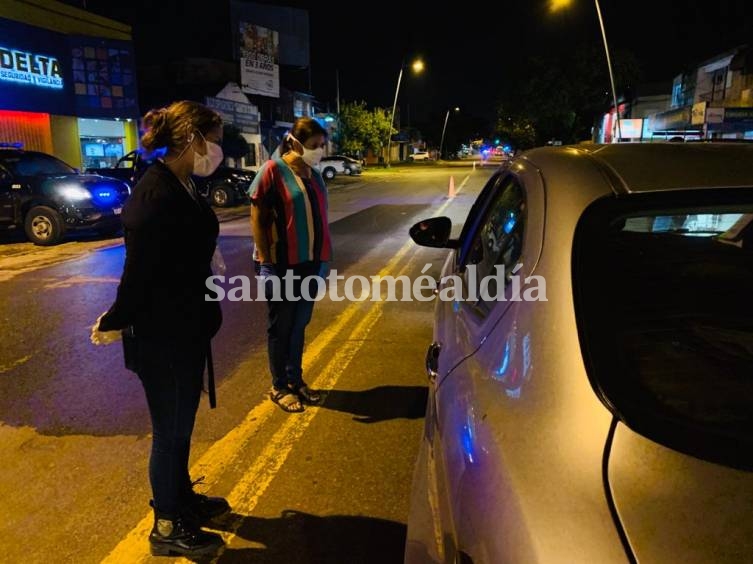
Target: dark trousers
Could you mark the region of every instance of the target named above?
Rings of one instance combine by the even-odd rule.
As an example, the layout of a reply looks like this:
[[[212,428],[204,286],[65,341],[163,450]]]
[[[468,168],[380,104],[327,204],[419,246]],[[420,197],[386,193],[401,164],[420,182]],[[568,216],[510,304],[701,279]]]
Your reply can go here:
[[[267,290],[268,306],[268,354],[273,388],[283,389],[290,385],[298,385],[303,382],[302,361],[305,339],[305,329],[311,319],[315,300],[302,299],[301,286],[304,278],[317,275],[321,266],[317,263],[305,263],[285,270],[281,270],[277,273],[280,278],[282,301],[270,300],[271,294]],[[293,283],[293,297],[300,297],[298,301],[288,300],[285,291],[285,283],[283,278],[289,269],[302,278]],[[313,282],[307,295],[313,298],[316,296],[317,286]]]
[[[159,518],[173,519],[179,515],[182,507],[192,489],[188,466],[191,438],[202,389],[207,347],[205,343],[187,339],[176,342],[137,337],[139,367],[138,374],[144,388],[152,422],[153,437],[149,468],[149,474],[153,495],[155,512]]]

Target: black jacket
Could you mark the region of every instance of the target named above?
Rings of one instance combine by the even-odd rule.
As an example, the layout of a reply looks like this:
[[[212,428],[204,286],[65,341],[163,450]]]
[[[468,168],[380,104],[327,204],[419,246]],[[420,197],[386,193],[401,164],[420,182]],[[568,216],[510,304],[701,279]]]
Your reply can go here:
[[[206,278],[212,275],[210,265],[219,232],[219,224],[215,214],[202,197],[194,199],[164,163],[158,161],[150,167],[134,188],[122,211],[126,250],[125,264],[115,302],[100,322],[99,329],[103,331],[122,329],[132,325],[135,335],[166,338],[211,338],[219,329],[222,319],[219,303],[206,301]]]

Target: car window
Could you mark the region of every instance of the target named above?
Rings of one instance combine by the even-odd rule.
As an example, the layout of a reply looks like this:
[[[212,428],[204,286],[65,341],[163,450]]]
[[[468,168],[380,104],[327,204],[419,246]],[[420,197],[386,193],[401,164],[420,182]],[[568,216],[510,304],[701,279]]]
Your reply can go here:
[[[4,159],[5,166],[14,174],[20,176],[51,175],[59,175],[76,174],[73,169],[61,161],[51,156],[42,154],[32,154],[26,153],[21,155],[8,157]]]
[[[481,290],[482,280],[489,275],[487,295],[494,296],[499,288],[496,279],[491,279],[498,271],[498,265],[506,276],[512,272],[521,257],[526,215],[526,203],[523,189],[513,175],[499,176],[495,184],[488,205],[484,210],[484,217],[469,242],[464,258],[464,279],[467,285],[475,287],[477,296],[483,297]]]
[[[747,200],[720,206],[724,199],[704,205],[668,207],[626,212],[618,209],[587,212],[579,225],[574,252],[573,280],[581,342],[593,384],[628,426],[657,442],[704,459],[753,469],[753,301],[749,295],[753,284],[753,190]]]

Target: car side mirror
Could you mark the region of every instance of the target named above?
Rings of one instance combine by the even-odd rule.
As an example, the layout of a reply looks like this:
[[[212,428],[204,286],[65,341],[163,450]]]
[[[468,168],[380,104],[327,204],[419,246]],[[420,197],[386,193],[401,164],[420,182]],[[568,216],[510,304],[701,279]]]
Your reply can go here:
[[[459,241],[450,239],[452,224],[451,220],[447,217],[438,217],[424,220],[417,223],[411,227],[409,232],[412,239],[415,243],[422,246],[438,248],[457,248],[459,245]]]

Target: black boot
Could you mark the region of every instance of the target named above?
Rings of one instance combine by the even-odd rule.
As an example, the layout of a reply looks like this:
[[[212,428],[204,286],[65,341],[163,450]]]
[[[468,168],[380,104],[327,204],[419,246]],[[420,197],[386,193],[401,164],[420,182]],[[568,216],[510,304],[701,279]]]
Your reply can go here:
[[[186,519],[197,526],[203,526],[213,519],[223,515],[231,511],[231,507],[225,498],[219,497],[212,497],[192,492],[186,496],[182,511]],[[154,509],[154,501],[150,500],[150,506]]]
[[[199,525],[203,525],[215,518],[230,512],[231,508],[227,500],[221,497],[210,497],[205,495],[192,492],[188,498],[184,510],[186,517]]]
[[[155,522],[149,537],[151,552],[152,556],[204,556],[213,554],[225,543],[219,535],[201,530],[198,526],[184,518],[166,519],[155,517]]]

